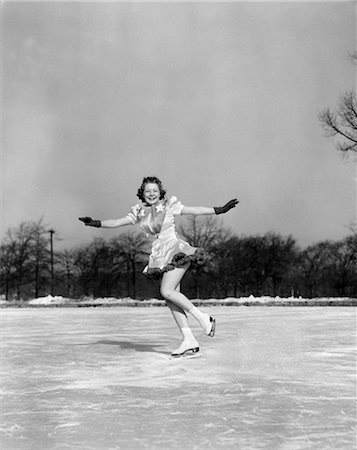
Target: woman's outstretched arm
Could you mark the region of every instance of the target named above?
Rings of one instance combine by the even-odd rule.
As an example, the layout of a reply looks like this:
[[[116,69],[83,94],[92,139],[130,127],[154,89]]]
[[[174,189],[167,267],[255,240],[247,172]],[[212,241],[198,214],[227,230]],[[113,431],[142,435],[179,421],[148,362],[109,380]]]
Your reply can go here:
[[[90,217],[83,217],[78,219],[83,222],[86,226],[98,227],[107,228],[115,228],[123,226],[132,224],[132,221],[127,217],[116,219],[98,220],[94,220]]]
[[[124,218],[114,219],[109,219],[101,221],[101,226],[104,228],[115,228],[128,225],[132,225],[132,224],[131,220],[127,217],[122,217]]]
[[[222,207],[218,207],[188,206],[184,206],[180,213],[183,215],[209,215],[216,214],[216,215],[228,212],[228,211],[236,206],[239,202],[237,199],[231,199],[227,204]]]
[[[215,214],[215,212],[213,207],[195,206],[184,206],[181,212],[181,215],[210,215]]]

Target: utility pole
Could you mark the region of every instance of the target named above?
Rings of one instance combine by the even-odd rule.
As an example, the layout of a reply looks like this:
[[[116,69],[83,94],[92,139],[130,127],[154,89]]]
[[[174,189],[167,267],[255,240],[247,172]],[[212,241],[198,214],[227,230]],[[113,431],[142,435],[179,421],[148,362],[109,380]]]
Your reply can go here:
[[[51,270],[51,296],[53,296],[54,292],[54,266],[53,259],[54,261],[53,254],[53,234],[56,232],[52,229],[49,230],[50,236],[50,252]]]

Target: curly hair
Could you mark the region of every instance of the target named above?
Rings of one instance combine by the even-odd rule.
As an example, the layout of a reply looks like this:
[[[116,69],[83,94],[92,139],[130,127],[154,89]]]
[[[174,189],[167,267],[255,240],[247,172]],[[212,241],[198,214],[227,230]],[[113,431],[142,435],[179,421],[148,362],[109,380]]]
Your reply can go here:
[[[137,196],[141,201],[145,201],[144,199],[144,195],[143,195],[146,184],[150,183],[154,183],[158,185],[160,193],[160,199],[164,198],[166,194],[166,190],[163,189],[162,182],[156,177],[152,176],[150,177],[146,177],[144,178],[140,187],[137,192]]]

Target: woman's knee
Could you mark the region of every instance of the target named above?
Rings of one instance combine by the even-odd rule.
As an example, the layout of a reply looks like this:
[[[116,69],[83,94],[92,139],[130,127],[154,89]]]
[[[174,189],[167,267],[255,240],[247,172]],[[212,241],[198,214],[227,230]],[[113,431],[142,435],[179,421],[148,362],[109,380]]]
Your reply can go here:
[[[167,300],[169,301],[173,298],[174,292],[175,291],[167,287],[163,286],[161,286],[160,291],[161,295]]]

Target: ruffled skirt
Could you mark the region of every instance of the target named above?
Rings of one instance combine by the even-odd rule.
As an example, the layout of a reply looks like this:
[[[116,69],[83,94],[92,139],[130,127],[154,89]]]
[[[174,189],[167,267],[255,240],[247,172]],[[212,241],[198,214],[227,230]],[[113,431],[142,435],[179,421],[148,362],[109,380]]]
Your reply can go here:
[[[203,260],[204,250],[200,248],[193,247],[183,240],[174,235],[169,239],[160,239],[160,237],[153,243],[152,250],[149,259],[149,264],[145,267],[144,272],[149,278],[160,278],[164,273],[179,267],[184,267],[194,261],[199,261]]]

